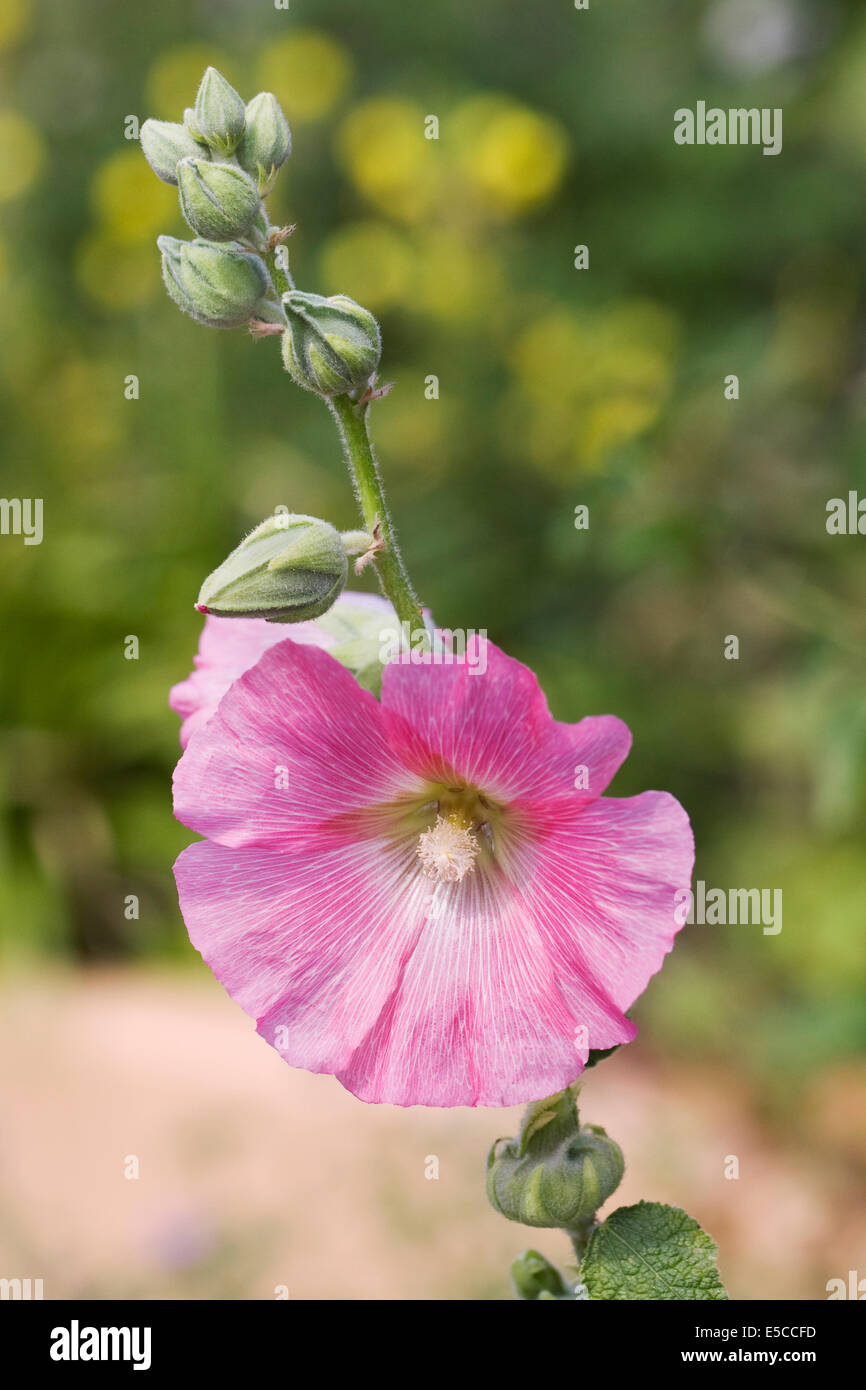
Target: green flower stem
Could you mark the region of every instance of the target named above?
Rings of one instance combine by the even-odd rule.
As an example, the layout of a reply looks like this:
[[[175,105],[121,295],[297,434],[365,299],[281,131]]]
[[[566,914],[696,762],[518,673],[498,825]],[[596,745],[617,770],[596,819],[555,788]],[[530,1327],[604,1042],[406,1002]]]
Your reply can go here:
[[[278,298],[289,291],[295,288],[293,279],[289,273],[280,266],[278,259],[279,246],[264,254],[264,259],[270,273]]]
[[[369,405],[358,406],[347,394],[331,398],[329,405],[337,423],[362,513],[365,529],[376,536],[381,545],[373,560],[383,591],[393,605],[399,621],[408,623],[410,633],[419,627],[420,607],[398,548],[388,511],[381,478],[369,436],[367,421]]]
[[[566,1232],[571,1240],[577,1261],[579,1266],[582,1261],[589,1239],[597,1223],[594,1214],[582,1222],[577,1228],[570,1229]]]

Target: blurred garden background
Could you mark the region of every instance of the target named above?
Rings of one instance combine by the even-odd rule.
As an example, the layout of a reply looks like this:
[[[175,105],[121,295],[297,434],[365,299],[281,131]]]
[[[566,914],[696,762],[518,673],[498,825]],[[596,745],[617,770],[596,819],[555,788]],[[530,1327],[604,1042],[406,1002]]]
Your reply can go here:
[[[635,1010],[639,1038],[587,1076],[582,1110],[622,1142],[630,1168],[618,1199],[658,1198],[686,1206],[716,1237],[733,1297],[823,1299],[828,1279],[866,1273],[866,859],[866,538],[826,534],[826,501],[866,489],[866,13],[854,0],[603,0],[478,1],[322,0],[152,0],[140,7],[95,0],[0,0],[0,399],[2,496],[44,498],[44,543],[0,535],[0,932],[0,1275],[45,1278],[45,1296],[269,1298],[280,1284],[294,1297],[508,1297],[507,1262],[528,1244],[565,1259],[559,1241],[506,1224],[485,1207],[482,1160],[516,1114],[369,1109],[327,1078],[289,1071],[214,982],[185,937],[170,867],[191,834],[171,818],[170,775],[179,751],[167,690],[190,671],[201,621],[192,606],[202,579],[253,525],[280,504],[352,527],[355,509],[327,411],[286,377],[275,343],[203,328],[178,313],[160,286],[157,234],[185,235],[175,194],[148,169],[127,118],[180,119],[209,63],[245,94],[273,90],[292,124],[295,148],[272,201],[272,220],[297,223],[288,248],[299,288],[352,295],[382,318],[389,397],[374,408],[372,426],[411,573],[440,626],[477,628],[536,669],[558,719],[615,712],[632,726],[635,747],[613,790],[670,789],[692,814],[699,878],[710,886],[783,889],[783,930],[691,925]],[[696,104],[784,109],[784,152],[675,145],[673,112]],[[727,375],[739,375],[740,400],[724,398]],[[739,636],[739,661],[724,659],[727,635]],[[123,1177],[129,1154],[142,1162],[138,1181]],[[589,269],[575,270],[575,246],[589,247]]]

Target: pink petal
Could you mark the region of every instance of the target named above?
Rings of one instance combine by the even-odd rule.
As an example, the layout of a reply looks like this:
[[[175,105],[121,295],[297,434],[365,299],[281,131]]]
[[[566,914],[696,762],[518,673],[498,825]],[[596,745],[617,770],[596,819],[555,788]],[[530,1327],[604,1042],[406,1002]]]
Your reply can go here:
[[[193,673],[170,690],[169,705],[183,720],[180,735],[181,748],[186,747],[193,733],[210,718],[222,697],[237,678],[256,663],[266,650],[280,642],[288,640],[304,645],[312,645],[327,649],[335,645],[337,639],[321,625],[321,620],[294,624],[271,623],[263,619],[227,619],[207,615],[203,627]],[[357,613],[380,614],[385,622],[394,615],[391,605],[379,595],[345,591],[330,611],[335,617]]]
[[[205,619],[198,650],[194,659],[195,669],[188,678],[172,687],[169,697],[170,707],[182,717],[180,736],[181,748],[186,747],[193,733],[211,717],[222,697],[237,678],[256,663],[266,650],[277,643],[287,640],[326,646],[327,640],[314,623],[293,624],[291,635],[286,626],[261,619],[225,619],[208,615]]]
[[[583,1070],[588,1050],[587,1041],[576,1033],[576,1021],[562,994],[545,944],[506,878],[472,874],[458,884],[439,887],[433,910],[403,966],[399,984],[374,1028],[351,1060],[336,1076],[360,1100],[401,1105],[470,1106],[504,1106],[541,1098],[569,1085]],[[626,1023],[619,1040],[631,1034]]]
[[[291,1065],[332,1074],[364,1101],[408,1105],[507,1105],[539,1098],[568,1084],[582,1071],[588,1050],[630,1041],[637,1029],[622,1015],[658,967],[677,930],[673,897],[690,879],[692,848],[687,817],[672,797],[649,792],[629,801],[596,802],[559,828],[541,824],[526,831],[510,863],[513,874],[471,874],[459,884],[436,886],[419,874],[413,844],[360,835],[294,854],[200,843],[183,852],[176,867],[181,904],[192,940],[234,999],[257,1021],[259,1031]]]
[[[193,943],[233,998],[258,1022],[259,1030],[291,1065],[333,1074],[346,1065],[385,1011],[424,918],[432,887],[415,871],[413,846],[396,847],[368,838],[298,854],[277,853],[259,848],[234,849],[210,842],[197,842],[182,853],[175,866],[181,908]]]
[[[174,815],[191,828],[226,845],[286,848],[320,844],[324,825],[331,821],[330,835],[338,835],[352,813],[420,791],[420,780],[405,770],[385,741],[379,704],[339,662],[317,648],[284,641],[268,649],[253,668],[236,680],[208,722],[197,732],[177,766],[174,778]]]
[[[433,917],[434,886],[417,871],[413,846],[390,847],[378,838],[297,856],[200,842],[183,851],[175,867],[182,910],[192,942],[231,995],[257,1022],[259,1031],[291,1065],[336,1075],[360,1099],[402,1105],[505,1105],[551,1093],[576,1078],[586,1061],[537,932],[522,925],[519,904],[505,884],[499,892],[477,878],[452,887]]]
[[[629,750],[631,736],[627,727],[613,716],[593,717],[571,726],[554,722],[534,673],[486,640],[474,638],[467,645],[466,659],[448,666],[428,655],[423,664],[394,661],[385,668],[381,698],[390,743],[409,767],[437,782],[460,777],[506,803],[516,798],[536,800],[563,795],[578,804],[602,793]],[[588,788],[581,793],[574,788],[580,764],[588,766]]]
[[[537,821],[535,837],[523,840],[516,857],[518,872],[525,880],[524,898],[554,966],[563,995],[578,1021],[589,1023],[592,1048],[605,1048],[625,1039],[613,1036],[620,1027],[611,1019],[610,1035],[595,1011],[595,998],[604,995],[616,1010],[627,1010],[659,969],[681,926],[676,914],[676,893],[690,886],[695,848],[688,816],[678,802],[666,792],[647,792],[629,799],[600,798],[570,817],[551,816],[546,826]]]

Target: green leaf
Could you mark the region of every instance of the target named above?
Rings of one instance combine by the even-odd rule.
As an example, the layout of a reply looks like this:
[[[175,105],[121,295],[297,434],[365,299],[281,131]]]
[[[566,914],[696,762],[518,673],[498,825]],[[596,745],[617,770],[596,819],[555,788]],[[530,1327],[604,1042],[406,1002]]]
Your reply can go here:
[[[580,1276],[592,1300],[666,1301],[689,1300],[726,1300],[728,1296],[716,1267],[717,1247],[711,1237],[682,1209],[654,1202],[644,1202],[617,1209],[592,1233],[580,1270]]]
[[[606,1049],[590,1049],[584,1071],[588,1070],[617,1051],[620,1045],[618,1044]]]

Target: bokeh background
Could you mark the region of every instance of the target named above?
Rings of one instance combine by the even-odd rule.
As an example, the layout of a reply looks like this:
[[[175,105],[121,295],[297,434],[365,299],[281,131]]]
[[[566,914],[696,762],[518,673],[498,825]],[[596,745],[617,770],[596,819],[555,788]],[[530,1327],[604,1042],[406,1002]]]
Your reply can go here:
[[[630,0],[577,12],[567,0],[316,1],[164,0],[122,7],[105,0],[0,0],[0,399],[3,496],[44,498],[44,543],[0,536],[2,694],[0,900],[4,968],[0,1017],[0,1275],[45,1278],[45,1296],[269,1298],[280,1284],[294,1297],[508,1297],[507,1263],[527,1243],[566,1259],[560,1240],[506,1224],[485,1207],[482,1161],[491,1139],[513,1130],[517,1113],[365,1108],[329,1078],[288,1071],[214,982],[185,938],[170,868],[190,834],[171,818],[169,784],[178,738],[166,691],[190,670],[200,622],[192,607],[200,582],[249,527],[280,504],[352,526],[354,509],[328,412],[285,377],[274,342],[206,330],[180,315],[160,287],[155,236],[184,233],[174,191],[156,181],[128,132],[128,116],[178,119],[211,62],[245,94],[274,90],[291,121],[296,148],[272,199],[272,219],[296,223],[291,261],[300,288],[351,294],[382,317],[389,395],[372,422],[408,562],[440,625],[479,628],[537,670],[557,718],[613,711],[631,724],[636,744],[614,790],[670,789],[692,813],[699,877],[710,886],[783,889],[783,928],[690,926],[635,1011],[640,1037],[587,1076],[582,1109],[623,1143],[630,1167],[617,1201],[653,1197],[685,1205],[715,1236],[734,1297],[823,1299],[828,1278],[866,1275],[866,1150],[864,537],[826,534],[826,500],[865,486],[866,16],[854,0]],[[784,107],[784,149],[677,147],[672,113],[701,99],[718,106]],[[726,635],[740,637],[740,660],[723,659]],[[590,270],[573,269],[574,246],[586,243]],[[739,374],[740,400],[723,398],[727,374]],[[590,507],[589,530],[573,527],[578,504]],[[429,114],[440,118],[439,141],[423,138]],[[127,375],[139,376],[140,399],[124,398]],[[139,1157],[139,1180],[123,1177],[127,1155]]]

